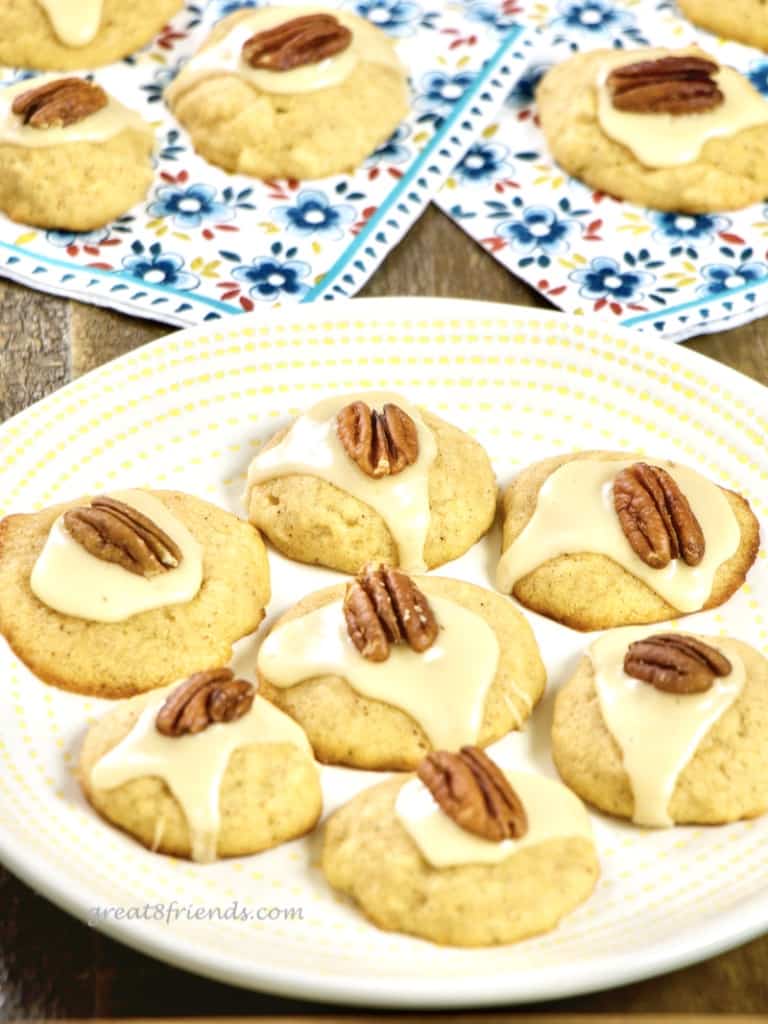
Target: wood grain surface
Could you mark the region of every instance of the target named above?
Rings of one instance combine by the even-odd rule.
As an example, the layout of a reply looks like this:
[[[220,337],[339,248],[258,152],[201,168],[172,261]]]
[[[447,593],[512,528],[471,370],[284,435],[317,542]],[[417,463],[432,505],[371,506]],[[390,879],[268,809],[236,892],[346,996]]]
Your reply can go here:
[[[57,1018],[273,1015],[331,1012],[335,1010],[243,991],[202,979],[163,965],[119,945],[67,916],[0,868],[0,1020]],[[167,332],[165,327],[53,298],[0,282],[0,419],[6,418],[78,375]],[[622,1014],[717,1013],[759,1014],[768,1011],[768,935],[710,961],[665,976],[610,991],[535,1007],[538,1012]],[[433,208],[429,210],[382,266],[362,294],[372,296],[417,295],[454,296],[539,306],[548,305],[504,270]],[[688,346],[768,385],[768,321],[689,341]],[[501,1019],[494,1016],[441,1017],[445,1021]],[[354,1011],[336,1008],[338,1014],[354,1018]]]

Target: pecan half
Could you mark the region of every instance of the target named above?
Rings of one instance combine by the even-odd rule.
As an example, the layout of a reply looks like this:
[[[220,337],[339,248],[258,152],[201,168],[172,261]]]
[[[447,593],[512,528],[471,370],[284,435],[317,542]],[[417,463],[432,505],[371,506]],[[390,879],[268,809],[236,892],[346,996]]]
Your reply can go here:
[[[99,86],[83,79],[71,77],[56,80],[20,93],[13,101],[11,111],[22,118],[23,123],[39,129],[60,128],[77,123],[106,106],[108,102],[108,97],[105,91]]]
[[[712,686],[715,678],[729,675],[733,669],[730,661],[719,651],[695,637],[675,634],[658,634],[630,644],[624,659],[624,671],[628,675],[651,684],[661,691],[682,695],[704,692]]]
[[[101,560],[117,564],[131,572],[148,578],[179,566],[182,559],[181,549],[166,533],[149,518],[131,506],[107,496],[94,497],[90,505],[68,510],[63,517],[63,526],[74,540],[92,555]]]
[[[417,460],[419,451],[417,428],[412,418],[397,405],[385,403],[382,412],[372,411],[364,401],[356,401],[342,409],[337,418],[337,434],[346,452],[362,471],[374,478],[397,474]]]
[[[172,691],[157,714],[155,723],[157,731],[166,736],[173,737],[200,733],[212,724],[231,722],[243,717],[251,708],[256,692],[252,683],[242,679],[236,679],[229,668],[221,668],[196,673]]]
[[[705,541],[702,529],[686,498],[673,478],[662,468],[639,462],[623,470],[616,476],[613,486],[614,505],[623,531],[634,551],[650,567],[660,569],[666,567],[672,559],[681,558],[687,565],[694,566],[700,564],[705,552]]]
[[[352,41],[352,32],[332,15],[319,13],[295,18],[271,29],[256,33],[245,42],[242,49],[243,60],[253,68],[275,71],[287,71],[297,67],[316,63],[346,50]]]
[[[431,753],[422,761],[417,770],[418,776],[443,811],[464,830],[493,841],[523,837],[529,828],[524,806],[503,772],[480,748],[465,745],[458,753],[440,751]]]
[[[437,637],[439,628],[427,599],[409,576],[399,570],[382,566],[368,566],[347,586],[343,607],[344,614],[350,639],[363,657],[376,662],[385,661],[389,655],[390,645],[406,641],[415,652],[422,653],[432,645]]]
[[[607,83],[613,106],[619,110],[637,113],[691,114],[713,109],[724,101],[724,96],[712,76],[718,69],[718,65],[713,61],[693,56],[670,56],[651,61],[643,61],[616,68],[609,73]]]

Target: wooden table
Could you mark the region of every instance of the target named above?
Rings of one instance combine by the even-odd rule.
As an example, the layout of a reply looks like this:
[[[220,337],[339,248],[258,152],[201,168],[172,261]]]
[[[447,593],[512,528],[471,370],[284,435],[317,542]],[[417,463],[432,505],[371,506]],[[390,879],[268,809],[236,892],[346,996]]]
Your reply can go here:
[[[244,1015],[300,1013],[322,1009],[247,992],[204,980],[157,963],[103,937],[54,908],[0,868],[0,1018]],[[7,417],[93,367],[167,332],[168,328],[34,293],[13,285],[0,283],[0,420]],[[547,303],[511,276],[434,209],[430,209],[369,283],[363,296],[414,295],[454,296],[540,306]],[[590,996],[562,1001],[536,1008],[557,1012],[744,1013],[768,1012],[768,935],[723,956],[661,978]],[[768,322],[758,322],[727,333],[708,335],[687,345],[768,384]]]

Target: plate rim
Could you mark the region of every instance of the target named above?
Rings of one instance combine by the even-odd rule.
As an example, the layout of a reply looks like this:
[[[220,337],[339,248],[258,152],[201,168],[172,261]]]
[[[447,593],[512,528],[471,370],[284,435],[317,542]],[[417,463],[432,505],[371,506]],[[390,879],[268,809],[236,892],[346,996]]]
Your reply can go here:
[[[679,938],[671,937],[639,962],[625,954],[601,959],[593,968],[560,966],[556,983],[539,976],[532,982],[513,974],[487,978],[454,978],[447,993],[444,979],[402,979],[395,991],[390,979],[323,974],[306,967],[277,969],[255,962],[245,966],[222,953],[198,949],[194,941],[169,935],[145,922],[106,920],[90,921],[86,885],[72,882],[58,864],[53,869],[37,851],[33,855],[0,824],[0,861],[19,879],[61,909],[113,939],[171,965],[239,987],[284,997],[339,1005],[396,1009],[440,1009],[479,1007],[559,999],[613,988],[664,974],[720,954],[768,931],[768,893],[762,902],[738,903],[718,916],[717,934],[707,937],[711,929],[687,929],[684,947],[678,950]],[[201,324],[166,334],[139,349],[162,350],[172,338],[174,343],[210,334],[237,332],[267,323],[321,320],[327,323],[356,319],[438,319],[450,315],[462,320],[481,315],[510,320],[525,319],[562,323],[598,333],[585,341],[604,346],[609,338],[623,337],[644,349],[673,354],[673,358],[693,368],[704,363],[710,376],[715,365],[720,382],[733,385],[754,400],[766,402],[768,387],[730,367],[693,350],[674,346],[663,339],[649,337],[617,323],[546,309],[469,299],[408,296],[343,300],[319,307],[315,304],[226,317],[211,324]],[[0,438],[23,423],[26,415],[86,381],[90,383],[136,355],[134,350],[88,372],[0,424]]]

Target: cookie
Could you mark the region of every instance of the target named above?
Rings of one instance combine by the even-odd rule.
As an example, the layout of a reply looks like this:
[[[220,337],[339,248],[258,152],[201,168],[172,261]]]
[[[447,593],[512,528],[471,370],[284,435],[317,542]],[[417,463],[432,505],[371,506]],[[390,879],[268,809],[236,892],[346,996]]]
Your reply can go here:
[[[364,791],[330,817],[325,828],[321,866],[330,885],[353,900],[369,920],[379,928],[415,935],[442,945],[473,947],[512,943],[553,929],[561,918],[590,896],[600,871],[587,812],[573,794],[553,780],[517,772],[499,771],[503,781],[494,780],[497,794],[500,785],[511,785],[524,816],[524,828],[517,828],[515,838],[489,839],[463,828],[437,804],[428,787],[412,776],[391,779]],[[463,802],[449,809],[474,827],[485,826],[486,810]],[[458,792],[483,804],[482,792],[469,778]],[[443,754],[438,756],[437,772],[445,777],[455,769]],[[484,790],[489,782],[487,774],[482,781]]]
[[[757,0],[739,0],[726,4],[719,3],[714,0],[678,0],[680,9],[684,16],[695,24],[712,32],[724,39],[735,40],[763,50],[768,50],[768,21],[764,4]]]
[[[306,738],[297,724],[254,693],[253,686],[225,669],[199,673],[182,684],[124,701],[89,728],[80,754],[79,777],[86,797],[101,816],[155,852],[207,862],[220,857],[244,856],[268,849],[307,833],[320,817],[322,802],[319,773]]]
[[[522,615],[505,598],[469,583],[438,577],[408,577],[392,570],[369,569],[361,583],[331,587],[305,597],[277,621],[258,653],[259,691],[303,726],[319,761],[375,770],[406,770],[414,768],[429,751],[440,747],[455,749],[467,742],[485,746],[523,725],[543,693],[547,678],[533,633]],[[367,620],[364,592],[381,591],[383,578],[400,621],[407,627],[431,612],[436,627],[418,627],[416,635],[388,645],[386,652],[373,650],[369,641],[381,638],[381,628],[373,612]]]
[[[409,109],[406,73],[389,38],[373,24],[347,11],[314,7],[268,8],[235,12],[218,23],[197,55],[192,58],[165,92],[168,105],[189,133],[195,150],[207,160],[229,171],[266,179],[284,178],[313,179],[351,171],[389,137]]]
[[[497,490],[493,471],[486,452],[475,439],[426,411],[413,407],[400,396],[386,392],[369,392],[358,395],[342,395],[320,402],[268,441],[249,467],[247,502],[249,518],[284,556],[353,574],[368,562],[381,561],[418,573],[463,555],[491,526],[495,515]],[[379,424],[386,406],[401,448],[380,473],[370,462],[371,453],[381,447],[371,436],[373,421]],[[341,439],[340,428],[347,440],[347,448]]]
[[[679,463],[616,452],[585,452],[546,459],[524,470],[505,492],[502,554],[497,575],[497,586],[527,607],[577,630],[593,630],[663,621],[722,604],[742,585],[759,548],[759,525],[744,497],[718,486]],[[688,511],[685,523],[673,524],[668,508],[681,505],[680,494]],[[699,551],[682,550],[676,557],[671,546],[685,546],[697,533],[700,526]],[[658,551],[643,544],[643,530],[652,531]],[[617,512],[617,483],[621,502],[631,506]],[[661,480],[668,493],[660,498],[656,478]]]
[[[541,127],[554,158],[564,170],[593,188],[626,200],[660,210],[699,213],[738,209],[762,200],[768,192],[768,104],[744,75],[721,65],[698,49],[674,51],[662,49],[600,50],[575,55],[549,71],[538,86],[536,97]],[[630,64],[638,70],[625,71]]]
[[[552,730],[552,755],[563,781],[586,801],[605,812],[652,828],[680,824],[720,824],[763,814],[768,807],[768,661],[749,645],[731,638],[672,632],[667,629],[645,627],[613,631],[594,643],[557,697]],[[700,685],[708,680],[708,689],[685,690],[690,678]],[[701,659],[701,644],[718,656]]]
[[[146,516],[180,547],[176,566],[153,563],[134,535],[125,539],[124,513],[112,514],[102,499],[94,498],[90,507],[79,502],[54,506],[36,513],[11,515],[0,522],[0,630],[18,657],[40,678],[63,689],[105,698],[125,697],[168,684],[193,671],[226,663],[234,641],[257,629],[270,595],[269,570],[265,548],[257,531],[233,515],[195,497],[173,491],[114,491],[110,499]],[[63,522],[75,512],[73,530],[92,548],[110,532],[118,531],[114,545],[100,544],[101,558],[75,539]],[[116,561],[128,548],[142,550],[149,566]]]
[[[183,0],[133,0],[129,5],[119,0],[4,0],[0,7],[0,64],[35,69],[68,70],[92,68],[115,62],[139,49],[149,42],[183,6]]]
[[[153,178],[151,157],[154,144],[154,130],[139,116],[94,84],[83,79],[47,75],[22,81],[0,91],[0,209],[15,221],[43,228],[78,232],[98,229],[126,212],[145,197]]]

